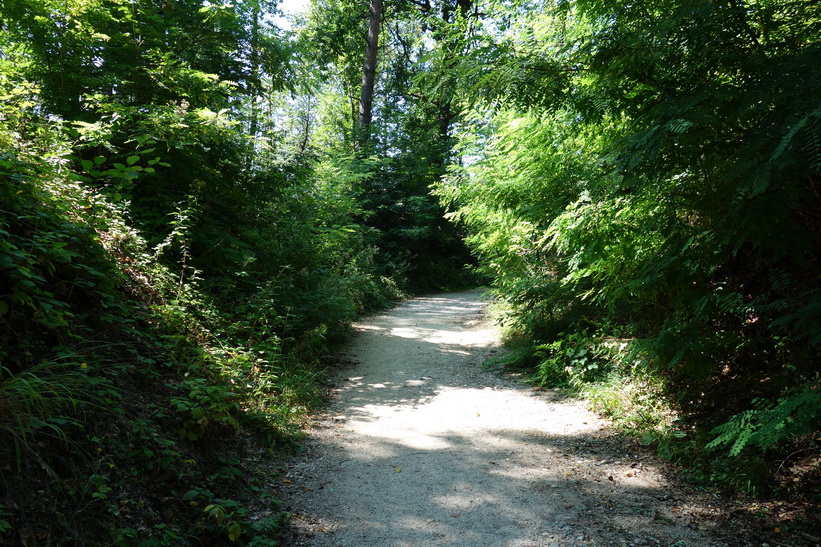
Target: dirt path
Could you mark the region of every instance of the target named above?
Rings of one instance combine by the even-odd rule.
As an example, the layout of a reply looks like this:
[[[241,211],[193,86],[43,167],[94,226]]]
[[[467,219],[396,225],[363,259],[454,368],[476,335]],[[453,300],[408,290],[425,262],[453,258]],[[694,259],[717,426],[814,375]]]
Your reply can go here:
[[[294,545],[335,546],[479,546],[660,545],[697,546],[747,544],[718,528],[716,500],[687,492],[667,479],[650,456],[624,452],[611,438],[607,424],[576,403],[562,400],[554,393],[534,391],[481,369],[481,363],[497,351],[496,331],[483,321],[484,303],[476,291],[413,299],[388,312],[355,325],[359,333],[345,355],[358,364],[342,372],[334,399],[326,414],[317,418],[309,435],[307,454],[290,466],[283,494],[285,508],[293,512]]]

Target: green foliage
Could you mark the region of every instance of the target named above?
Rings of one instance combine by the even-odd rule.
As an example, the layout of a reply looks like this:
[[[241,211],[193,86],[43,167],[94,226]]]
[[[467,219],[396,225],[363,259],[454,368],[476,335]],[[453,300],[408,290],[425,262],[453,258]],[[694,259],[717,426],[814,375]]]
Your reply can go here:
[[[716,426],[716,416],[737,416],[715,431],[713,446],[729,445],[735,455],[745,446],[762,454],[817,433],[819,400],[797,386],[816,386],[819,348],[818,294],[819,182],[818,142],[819,40],[821,12],[815,2],[724,3],[664,1],[660,2],[563,2],[546,7],[526,2],[503,11],[477,38],[479,47],[453,67],[467,83],[465,101],[473,107],[458,135],[460,159],[435,189],[453,219],[469,229],[468,242],[509,310],[508,322],[533,350],[532,364],[541,383],[600,385],[601,378],[585,370],[591,352],[583,332],[629,341],[633,357],[615,367],[630,380],[650,375],[669,405],[706,432]]]
[[[78,424],[82,413],[89,410],[88,404],[98,401],[95,391],[101,382],[88,379],[88,363],[70,361],[42,363],[21,373],[13,374],[8,368],[0,367],[0,406],[4,411],[0,423],[0,435],[9,442],[8,448],[13,451],[17,472],[21,472],[24,459],[36,454],[32,440],[42,435],[53,438],[59,443],[68,443],[70,429]]]
[[[7,326],[0,335],[3,342],[0,357],[8,359],[15,373],[36,363],[36,355],[44,349],[44,344],[70,346],[90,334],[90,329],[115,320],[118,307],[114,291],[119,275],[99,244],[97,215],[102,201],[75,181],[61,179],[59,174],[68,143],[57,136],[57,124],[41,121],[38,138],[0,155],[0,236],[0,281],[3,288],[0,294],[0,318]],[[2,127],[9,132],[20,129],[14,125],[22,121],[12,117]],[[92,302],[80,315],[72,306],[81,302]],[[88,212],[88,223],[78,222],[81,212]],[[11,329],[9,325],[19,325],[21,329]]]
[[[0,518],[0,534],[4,533],[11,529],[12,526],[11,523],[3,518]],[[11,517],[11,513],[7,509],[4,504],[0,509],[0,517]]]
[[[755,446],[760,450],[765,451],[774,449],[786,440],[799,438],[817,433],[821,419],[821,395],[815,388],[805,388],[799,392],[783,397],[774,402],[759,398],[752,401],[754,408],[738,413],[727,422],[713,429],[710,434],[716,437],[706,446],[712,450],[726,445],[730,446],[729,455],[738,456],[748,445]]]
[[[564,335],[560,333],[557,340],[548,344],[541,344],[535,348],[535,354],[539,361],[536,373],[536,381],[541,385],[559,386],[564,385],[580,386],[585,383],[590,383],[607,375],[608,369],[611,364],[607,349],[584,332],[570,335]]]
[[[507,312],[504,323],[520,347],[510,360],[533,368],[537,383],[571,387],[630,429],[647,431],[663,451],[701,441],[701,429],[716,429],[705,444],[739,454],[776,452],[787,443],[810,444],[818,428],[817,363],[821,338],[821,293],[818,289],[821,145],[820,8],[812,0],[718,3],[707,1],[541,2],[399,2],[386,7],[369,152],[353,154],[365,21],[360,3],[316,1],[296,33],[284,34],[271,26],[274,3],[264,0],[218,5],[192,1],[10,0],[0,3],[0,405],[0,454],[17,465],[2,472],[15,504],[0,511],[0,539],[27,542],[22,533],[48,517],[82,537],[50,537],[48,541],[156,545],[212,541],[268,543],[284,518],[256,519],[251,501],[265,488],[246,453],[228,462],[225,450],[246,446],[279,449],[297,437],[301,416],[324,399],[319,383],[351,321],[410,292],[454,288],[489,279]],[[733,474],[724,463],[701,472],[709,480],[758,485],[755,471]]]
[[[0,5],[0,293],[0,456],[14,464],[3,469],[3,499],[14,500],[0,512],[0,541],[30,542],[33,529],[51,543],[166,545],[217,540],[255,545],[272,545],[286,520],[271,496],[268,454],[287,449],[297,437],[304,414],[325,399],[318,383],[349,323],[360,313],[387,305],[401,294],[391,271],[385,271],[372,229],[361,225],[361,164],[330,156],[317,162],[309,147],[284,149],[290,138],[276,137],[277,120],[263,115],[265,109],[288,100],[275,96],[286,84],[281,70],[287,49],[268,26],[267,2],[248,2],[235,6],[168,5],[164,14],[152,3],[18,1]],[[185,497],[195,489],[204,493],[201,499]]]
[[[313,2],[304,26],[300,30],[300,46],[320,57],[313,86],[322,90],[323,107],[318,120],[317,143],[330,153],[321,158],[360,176],[357,195],[362,214],[356,221],[370,229],[365,237],[379,252],[374,255],[374,265],[382,277],[395,280],[400,288],[410,292],[422,292],[475,285],[482,279],[466,266],[475,263],[462,241],[462,229],[445,221],[443,208],[430,193],[430,186],[442,176],[453,153],[452,129],[459,120],[461,109],[455,95],[452,71],[443,70],[438,62],[454,64],[454,57],[466,41],[466,20],[458,20],[449,2],[442,5],[441,11],[430,7],[417,10],[401,4],[385,6],[385,31],[381,34],[373,120],[367,152],[356,154],[353,159],[343,158],[354,149],[354,133],[359,107],[356,100],[362,81],[362,53],[365,49],[363,38],[367,18],[363,4]]]
[[[211,426],[226,425],[238,430],[239,424],[233,414],[240,410],[239,404],[233,400],[237,395],[223,385],[209,385],[205,379],[198,378],[191,381],[185,381],[180,384],[179,389],[189,392],[186,397],[172,397],[170,401],[177,411],[183,413],[185,417],[180,432],[180,438],[196,441],[205,438]]]

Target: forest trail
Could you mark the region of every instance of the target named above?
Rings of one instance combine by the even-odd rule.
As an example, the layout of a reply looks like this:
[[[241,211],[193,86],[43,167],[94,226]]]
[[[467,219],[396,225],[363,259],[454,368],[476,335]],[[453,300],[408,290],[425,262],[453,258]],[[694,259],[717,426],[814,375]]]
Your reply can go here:
[[[614,441],[608,424],[572,401],[564,400],[554,391],[536,391],[482,368],[481,363],[498,351],[498,332],[483,317],[485,302],[478,290],[413,299],[386,313],[356,323],[358,333],[345,354],[357,364],[340,372],[332,403],[312,424],[305,453],[290,464],[283,488],[284,509],[292,512],[293,545],[334,546],[506,546],[659,545],[698,546],[744,544],[728,539],[716,498],[690,492],[667,477],[651,455],[636,453]]]

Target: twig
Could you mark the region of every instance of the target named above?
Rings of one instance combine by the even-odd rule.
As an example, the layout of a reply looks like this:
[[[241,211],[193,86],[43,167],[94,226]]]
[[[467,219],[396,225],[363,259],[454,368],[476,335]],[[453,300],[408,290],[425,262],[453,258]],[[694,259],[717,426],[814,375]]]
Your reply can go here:
[[[786,462],[790,460],[793,456],[802,452],[813,450],[816,448],[810,447],[802,449],[801,449],[794,452],[790,454],[784,459],[782,461],[778,468],[774,474],[777,475],[781,470]]]

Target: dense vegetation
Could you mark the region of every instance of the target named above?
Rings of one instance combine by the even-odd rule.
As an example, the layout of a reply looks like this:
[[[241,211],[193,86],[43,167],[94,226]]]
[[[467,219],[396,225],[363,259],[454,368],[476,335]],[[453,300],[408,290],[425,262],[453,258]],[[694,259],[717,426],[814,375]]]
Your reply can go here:
[[[470,256],[427,189],[437,172],[411,157],[416,141],[396,127],[391,142],[377,135],[356,152],[347,99],[337,100],[344,72],[307,64],[317,45],[271,26],[272,2],[241,3],[14,0],[0,5],[0,452],[4,487],[0,496],[0,541],[30,545],[103,544],[271,543],[283,520],[271,487],[277,470],[268,456],[293,443],[306,409],[322,402],[321,373],[353,318],[413,291],[440,290],[471,281],[463,268]],[[391,146],[389,155],[374,150]]]
[[[271,544],[284,520],[272,491],[276,470],[269,457],[293,443],[304,411],[322,402],[321,373],[354,317],[411,293],[489,281],[498,297],[514,351],[506,361],[533,371],[533,381],[582,391],[668,454],[697,456],[694,475],[753,492],[789,480],[817,496],[821,483],[816,461],[821,402],[817,364],[821,339],[821,104],[821,7],[812,0],[641,0],[634,2],[498,0],[313,1],[291,32],[276,27],[274,1],[4,0],[0,6],[0,453],[3,457],[0,538],[13,544]]]
[[[821,41],[821,7],[813,1],[663,1],[558,2],[537,6],[524,17],[517,7],[499,18],[496,28],[477,37],[476,52],[459,65],[474,98],[472,122],[461,129],[461,158],[436,190],[471,231],[470,242],[508,307],[512,332],[524,337],[512,360],[535,368],[537,382],[574,385],[659,441],[668,453],[706,445],[703,478],[722,481],[752,492],[768,484],[767,467],[792,483],[789,468],[800,461],[814,462],[815,476],[803,482],[819,495],[817,434],[821,420],[818,361],[821,354],[821,193]],[[618,402],[625,392],[637,394],[644,404]],[[734,458],[715,462],[725,452]]]

